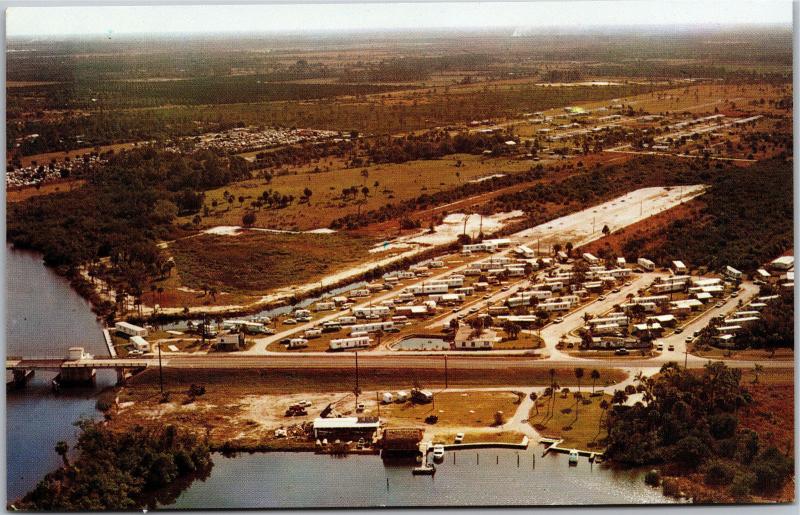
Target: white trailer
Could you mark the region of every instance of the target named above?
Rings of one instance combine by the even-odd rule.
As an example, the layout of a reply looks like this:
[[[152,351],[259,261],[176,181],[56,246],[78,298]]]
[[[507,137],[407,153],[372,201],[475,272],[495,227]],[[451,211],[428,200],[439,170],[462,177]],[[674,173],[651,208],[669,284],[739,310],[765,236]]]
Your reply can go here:
[[[390,321],[384,322],[378,322],[363,324],[359,324],[351,326],[351,334],[358,332],[365,332],[367,333],[376,332],[380,330],[385,331],[394,328],[394,322]]]
[[[288,348],[293,349],[299,348],[303,348],[308,346],[308,340],[304,338],[291,338],[288,344]]]
[[[318,302],[315,306],[315,311],[326,311],[335,309],[335,303],[331,302]]]
[[[148,334],[148,329],[132,324],[122,321],[115,323],[115,329],[118,333],[122,333],[129,336],[135,336],[146,337]]]
[[[637,261],[637,264],[643,269],[649,271],[654,271],[655,269],[655,263],[652,261],[648,259],[643,257],[639,257]]]
[[[448,292],[449,287],[447,283],[441,282],[432,282],[423,284],[422,289],[422,294],[443,294]],[[461,283],[463,285],[463,279]]]
[[[362,337],[357,337],[334,339],[329,342],[329,346],[331,350],[341,350],[357,348],[364,348],[369,347],[370,339],[368,336],[360,336]]]
[[[353,314],[358,318],[382,317],[390,315],[390,310],[388,306],[378,305],[379,306],[358,307],[353,309]]]

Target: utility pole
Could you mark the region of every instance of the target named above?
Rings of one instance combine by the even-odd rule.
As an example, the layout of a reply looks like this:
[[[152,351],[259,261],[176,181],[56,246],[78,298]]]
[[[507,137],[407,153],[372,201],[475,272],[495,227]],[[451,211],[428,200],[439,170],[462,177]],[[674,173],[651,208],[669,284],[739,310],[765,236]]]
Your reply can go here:
[[[159,374],[160,392],[163,398],[164,389],[163,388],[163,376],[162,361],[162,357],[161,348],[162,344],[161,341],[158,345],[158,350],[159,370]]]
[[[449,388],[448,387],[448,357],[445,353],[444,357],[445,367],[445,389]]]
[[[684,369],[687,370],[688,370],[688,342],[686,342],[685,347],[685,358]]]

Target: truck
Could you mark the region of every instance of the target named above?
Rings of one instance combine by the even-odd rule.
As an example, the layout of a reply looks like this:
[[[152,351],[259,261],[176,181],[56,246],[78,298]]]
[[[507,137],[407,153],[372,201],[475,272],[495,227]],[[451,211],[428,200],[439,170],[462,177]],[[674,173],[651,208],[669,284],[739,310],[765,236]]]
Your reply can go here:
[[[430,391],[414,388],[411,391],[411,398],[414,403],[426,404],[432,402],[433,399],[433,395]]]

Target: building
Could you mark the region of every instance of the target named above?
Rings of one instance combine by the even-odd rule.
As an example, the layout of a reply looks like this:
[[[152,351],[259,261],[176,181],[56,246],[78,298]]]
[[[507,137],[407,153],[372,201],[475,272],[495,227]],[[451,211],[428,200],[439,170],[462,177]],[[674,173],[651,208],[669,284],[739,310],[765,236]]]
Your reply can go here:
[[[770,263],[769,267],[774,270],[784,271],[793,268],[794,262],[793,254],[788,256],[782,256],[774,260]]]
[[[730,266],[726,266],[724,270],[725,275],[731,279],[741,279],[742,275],[742,272]]]
[[[115,323],[115,330],[120,333],[124,334],[128,336],[133,336],[148,337],[148,330],[145,328],[128,323],[128,322],[121,321]]]
[[[143,352],[150,352],[150,343],[146,340],[140,336],[130,336],[130,342],[133,346],[135,350]]]
[[[376,417],[342,417],[338,418],[316,418],[313,423],[314,437],[317,439],[323,439],[355,440],[362,438],[368,441],[372,441],[376,432],[380,426],[380,420]]]
[[[672,269],[675,274],[684,274],[689,270],[686,266],[682,261],[678,260],[674,260],[673,262],[672,260]]]
[[[381,445],[384,455],[415,454],[419,453],[419,444],[422,440],[424,433],[422,429],[416,428],[385,428],[381,440]]]
[[[649,271],[654,271],[655,269],[655,263],[647,258],[641,257],[637,259],[637,264],[643,269]]]
[[[245,339],[244,334],[237,332],[223,332],[218,335],[215,341],[215,349],[222,351],[237,351],[244,347],[245,343]]]
[[[367,336],[358,336],[360,337],[355,337],[336,339],[332,339],[329,343],[329,348],[332,350],[340,350],[356,348],[362,348],[369,347],[370,343],[370,338]]]

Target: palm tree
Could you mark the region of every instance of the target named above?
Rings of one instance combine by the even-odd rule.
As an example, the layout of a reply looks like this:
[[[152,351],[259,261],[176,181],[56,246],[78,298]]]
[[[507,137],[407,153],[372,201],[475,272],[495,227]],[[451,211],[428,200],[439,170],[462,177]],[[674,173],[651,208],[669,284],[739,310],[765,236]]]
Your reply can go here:
[[[595,441],[602,430],[603,415],[605,412],[607,420],[607,411],[610,406],[609,402],[605,398],[600,402],[599,406],[602,410],[600,416],[598,420],[598,431],[595,437]]]
[[[598,370],[597,369],[593,369],[590,374],[590,376],[592,380],[592,395],[594,395],[595,391],[595,387],[596,381],[600,378],[600,374]]]
[[[70,465],[67,455],[69,449],[69,445],[64,441],[60,441],[55,445],[55,450],[61,457],[64,463],[64,467],[68,469]]]
[[[574,373],[576,378],[578,382],[578,392],[580,395],[581,381],[581,380],[584,376],[584,369],[579,367],[574,369]]]
[[[611,404],[623,405],[627,401],[628,397],[627,393],[623,390],[616,390],[613,395],[612,399]]]

